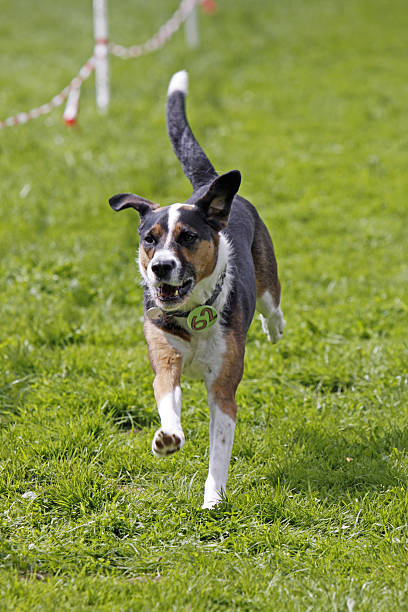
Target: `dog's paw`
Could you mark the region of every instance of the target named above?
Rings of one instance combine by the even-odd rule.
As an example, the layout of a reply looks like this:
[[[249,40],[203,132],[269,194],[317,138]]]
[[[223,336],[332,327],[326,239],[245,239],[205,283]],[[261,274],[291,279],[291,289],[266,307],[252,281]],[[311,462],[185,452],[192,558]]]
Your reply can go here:
[[[282,319],[275,321],[273,325],[269,325],[269,338],[272,343],[277,343],[281,338],[282,337],[285,324],[285,321]]]
[[[204,498],[202,506],[202,509],[212,509],[216,507],[219,503],[226,500],[226,479],[221,482],[215,480],[211,474],[209,474],[206,481],[205,485]]]
[[[285,321],[280,310],[266,318],[261,313],[260,316],[263,330],[266,334],[269,341],[273,343],[277,343],[281,339],[285,325]]]
[[[185,440],[183,432],[179,430],[175,433],[168,431],[164,431],[163,429],[159,429],[155,434],[153,438],[152,445],[152,450],[153,454],[157,457],[161,457],[169,455],[180,450],[184,446]]]
[[[215,509],[218,505],[227,501],[226,493],[224,487],[222,491],[216,490],[215,489],[211,491],[207,490],[205,491],[203,503],[201,507],[203,509]]]
[[[203,509],[212,509],[216,507],[219,502],[220,504],[221,499],[216,499],[218,500],[211,499],[213,500],[204,500],[204,502],[201,507]]]

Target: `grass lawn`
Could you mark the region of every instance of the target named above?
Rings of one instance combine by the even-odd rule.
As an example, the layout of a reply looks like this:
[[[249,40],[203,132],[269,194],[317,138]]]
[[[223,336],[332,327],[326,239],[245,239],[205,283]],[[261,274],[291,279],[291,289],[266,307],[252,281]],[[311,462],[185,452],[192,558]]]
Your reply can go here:
[[[1,610],[340,610],[408,610],[408,342],[407,194],[408,190],[408,14],[405,0],[251,0],[219,0],[217,15],[200,17],[201,46],[188,51],[181,31],[160,52],[127,62],[111,57],[112,101],[107,118],[95,112],[93,78],[82,87],[80,123],[74,130],[63,125],[61,108],[46,117],[0,131],[0,580]],[[278,346],[268,344],[256,319],[248,336],[245,376],[238,392],[239,414],[230,472],[228,499],[214,511],[200,510],[208,458],[208,408],[201,383],[184,380],[183,426],[188,440],[182,452],[163,461],[153,457],[149,446],[158,422],[142,325],[142,296],[136,263],[138,215],[115,215],[106,203],[110,194],[129,190],[165,204],[186,199],[191,191],[168,142],[163,111],[169,77],[183,67],[190,71],[189,117],[197,137],[219,171],[239,168],[244,176],[240,192],[258,207],[274,238],[283,290],[282,306],[288,326]],[[38,106],[62,89],[92,52],[91,2],[40,0],[35,8],[26,0],[4,3],[0,24],[0,118]],[[147,40],[177,7],[177,0],[140,1],[110,1],[110,34],[113,41],[131,45]]]

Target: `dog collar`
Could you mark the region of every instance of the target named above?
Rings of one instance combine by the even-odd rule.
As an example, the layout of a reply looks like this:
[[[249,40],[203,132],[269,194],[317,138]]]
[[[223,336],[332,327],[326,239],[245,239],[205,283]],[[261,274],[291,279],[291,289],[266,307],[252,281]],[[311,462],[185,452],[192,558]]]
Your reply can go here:
[[[203,331],[211,326],[216,322],[218,315],[216,309],[212,306],[215,301],[221,292],[226,273],[226,268],[223,273],[220,275],[211,297],[203,304],[196,307],[190,311],[177,311],[167,312],[156,306],[149,308],[146,313],[148,318],[152,320],[160,318],[164,315],[168,317],[180,317],[187,318],[187,324],[189,328],[194,331]]]

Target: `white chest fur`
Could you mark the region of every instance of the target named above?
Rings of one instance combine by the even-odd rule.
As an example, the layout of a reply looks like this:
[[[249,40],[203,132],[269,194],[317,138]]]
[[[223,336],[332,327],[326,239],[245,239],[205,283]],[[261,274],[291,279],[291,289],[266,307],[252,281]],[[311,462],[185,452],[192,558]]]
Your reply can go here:
[[[221,325],[217,322],[212,328],[204,332],[198,332],[192,335],[190,342],[185,341],[171,334],[165,334],[167,339],[171,345],[179,351],[183,358],[183,374],[191,378],[201,379],[210,384],[216,379],[221,367],[226,346],[222,331]]]
[[[196,378],[204,380],[208,386],[217,376],[221,368],[226,347],[223,331],[220,321],[216,322],[212,327],[204,331],[191,332],[187,325],[187,318],[178,318],[177,321],[180,326],[191,333],[191,341],[186,341],[169,333],[165,333],[168,342],[178,350],[183,358],[183,373],[191,378]],[[233,257],[232,247],[224,235],[220,234],[219,251],[216,265],[211,275],[197,284],[190,299],[192,308],[205,303],[213,293],[217,281],[222,273],[225,269],[225,276],[220,294],[213,305],[220,315],[230,293],[232,284],[232,268],[231,264]]]

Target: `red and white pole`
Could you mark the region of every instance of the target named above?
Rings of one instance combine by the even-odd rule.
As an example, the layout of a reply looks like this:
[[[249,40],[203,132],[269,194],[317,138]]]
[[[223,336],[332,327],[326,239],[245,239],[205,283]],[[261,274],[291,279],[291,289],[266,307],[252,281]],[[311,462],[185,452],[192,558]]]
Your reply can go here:
[[[93,0],[94,37],[95,78],[96,92],[96,103],[98,108],[101,113],[106,112],[108,108],[110,96],[109,85],[108,45],[107,1],[108,0]]]
[[[72,87],[69,91],[66,105],[63,117],[65,124],[70,125],[75,125],[77,120],[79,106],[80,90],[80,86],[76,87]]]

